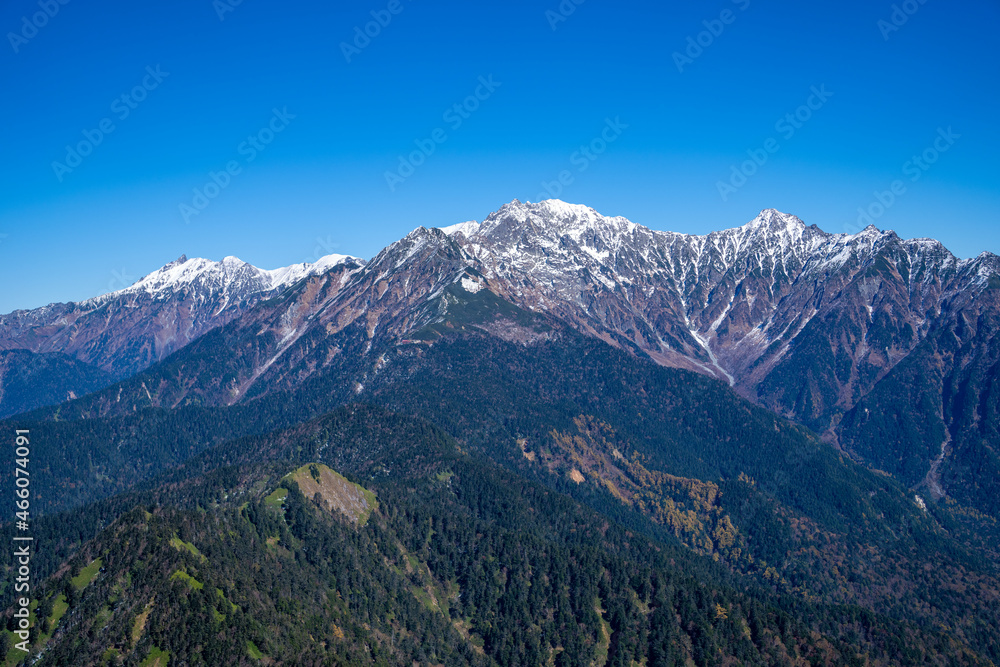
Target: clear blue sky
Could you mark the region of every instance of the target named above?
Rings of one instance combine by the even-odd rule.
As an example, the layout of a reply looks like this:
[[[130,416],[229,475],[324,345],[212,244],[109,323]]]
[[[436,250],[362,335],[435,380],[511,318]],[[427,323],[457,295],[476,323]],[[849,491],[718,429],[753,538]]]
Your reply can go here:
[[[560,2],[385,0],[344,1],[180,0],[164,3],[7,0],[0,8],[0,128],[0,312],[87,297],[122,286],[184,253],[216,259],[232,254],[269,269],[336,251],[367,257],[414,228],[480,219],[510,199],[535,200],[565,174],[560,197],[655,228],[697,233],[743,224],[763,208],[776,207],[830,231],[847,231],[895,180],[906,189],[872,221],[905,237],[936,236],[961,257],[1000,250],[1000,112],[1000,3],[995,0],[909,0],[913,14],[893,16],[893,2],[720,0],[700,4],[594,0]],[[203,210],[185,220],[179,206],[197,204],[194,193],[231,162],[236,173]],[[399,156],[418,150],[418,140],[429,153],[412,172],[399,171]],[[102,125],[115,128],[76,163],[65,147],[95,142]],[[744,183],[731,172],[751,156],[768,157]],[[344,53],[375,12],[386,25]],[[934,164],[909,162],[927,151]],[[390,186],[385,172],[408,175]],[[720,195],[719,181],[740,184]],[[829,99],[810,96],[825,86]],[[799,112],[795,125],[779,120]],[[274,109],[295,118],[274,119]],[[591,158],[577,151],[592,144]]]

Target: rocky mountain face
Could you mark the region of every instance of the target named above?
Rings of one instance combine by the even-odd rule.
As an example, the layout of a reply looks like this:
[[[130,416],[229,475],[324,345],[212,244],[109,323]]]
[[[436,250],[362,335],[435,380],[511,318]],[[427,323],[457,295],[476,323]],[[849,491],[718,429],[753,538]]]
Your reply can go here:
[[[973,260],[958,260],[937,242],[925,239],[903,240],[893,233],[869,228],[856,235],[829,234],[792,216],[767,209],[745,226],[698,236],[653,231],[620,218],[606,218],[589,208],[550,201],[539,204],[510,203],[479,224],[467,224],[450,232],[475,257],[498,292],[518,305],[554,314],[617,346],[638,351],[665,365],[688,368],[726,380],[743,394],[784,415],[794,417],[823,432],[840,412],[850,407],[954,313],[995,297],[992,288],[1000,282],[998,257],[986,253]]]
[[[838,447],[938,496],[971,475],[970,459],[978,470],[997,466],[997,323],[1000,306],[1000,259],[987,253],[970,260],[958,260],[938,242],[927,239],[906,240],[871,227],[853,235],[827,233],[792,216],[768,209],[746,225],[701,236],[655,231],[618,217],[605,217],[589,208],[552,200],[535,204],[513,201],[483,220],[440,229],[417,229],[367,262],[335,256],[322,265],[264,272],[231,258],[219,264],[181,259],[124,291],[79,304],[59,305],[0,318],[0,347],[63,351],[123,378],[188,344],[188,350],[151,374],[137,377],[95,398],[90,405],[100,413],[128,411],[147,406],[228,405],[298,386],[322,375],[339,374],[335,391],[361,392],[397,346],[433,344],[436,327],[465,325],[448,314],[457,304],[480,313],[467,324],[524,344],[544,334],[522,326],[505,309],[533,312],[554,323],[549,337],[566,325],[659,364],[696,371],[719,379],[747,398],[812,428]],[[966,455],[949,463],[949,454],[964,448]]]
[[[995,482],[1000,479],[1000,345],[996,333],[1000,328],[1000,290],[994,288],[962,308],[946,309],[935,328],[867,394],[845,413],[836,431],[843,447],[935,499],[947,495],[995,516],[1000,513],[1000,495]]]
[[[77,303],[60,303],[29,311],[17,311],[0,317],[0,350],[18,350],[45,355],[63,355],[89,367],[113,380],[131,377],[208,332],[241,316],[261,300],[274,296],[308,276],[323,272],[351,258],[333,254],[313,264],[301,264],[270,271],[262,270],[231,256],[219,262],[182,257],[124,289]],[[81,385],[69,383],[60,401],[100,388],[89,382]],[[44,406],[38,399],[17,405],[17,408]],[[0,398],[1,412],[12,414],[6,402]]]
[[[870,227],[854,235],[827,233],[790,215],[767,209],[745,226],[700,236],[654,231],[620,218],[605,218],[592,209],[553,201],[527,205],[515,201],[489,216],[482,224],[468,223],[447,230],[473,258],[496,292],[522,307],[555,315],[581,330],[664,365],[690,369],[720,378],[749,399],[821,432],[827,440],[939,497],[945,493],[940,476],[949,477],[946,459],[958,439],[983,470],[996,468],[997,311],[1000,306],[1000,258],[987,252],[971,260],[959,260],[934,239],[907,239]],[[951,470],[953,484],[968,476]],[[900,399],[900,388],[907,387],[908,399]]]
[[[276,391],[292,389],[317,376],[337,372],[364,381],[364,367],[377,372],[379,357],[417,329],[439,319],[447,309],[447,291],[463,281],[481,280],[471,272],[470,261],[454,241],[441,231],[421,228],[388,247],[367,263],[353,260],[340,261],[326,271],[309,276],[197,339],[179,354],[73,407],[89,414],[121,414],[148,407],[211,406],[230,405]]]

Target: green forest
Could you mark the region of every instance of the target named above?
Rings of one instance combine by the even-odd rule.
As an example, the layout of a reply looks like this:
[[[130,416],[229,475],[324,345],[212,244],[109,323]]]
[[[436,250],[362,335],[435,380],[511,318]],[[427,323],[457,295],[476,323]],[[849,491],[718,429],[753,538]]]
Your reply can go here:
[[[987,665],[1000,663],[1000,578],[997,571],[998,528],[993,517],[950,500],[922,507],[896,478],[855,464],[806,430],[756,407],[710,379],[645,363],[601,343],[560,330],[557,340],[526,346],[458,328],[429,344],[400,346],[385,353],[361,392],[344,387],[345,374],[318,375],[294,391],[276,391],[232,407],[149,408],[130,414],[94,416],[73,405],[18,418],[18,428],[31,428],[39,483],[33,532],[40,545],[32,566],[43,585],[35,592],[33,665],[398,665]],[[318,484],[323,475],[366,504],[364,522],[335,509]],[[12,648],[10,632],[3,634],[9,666],[27,659]]]

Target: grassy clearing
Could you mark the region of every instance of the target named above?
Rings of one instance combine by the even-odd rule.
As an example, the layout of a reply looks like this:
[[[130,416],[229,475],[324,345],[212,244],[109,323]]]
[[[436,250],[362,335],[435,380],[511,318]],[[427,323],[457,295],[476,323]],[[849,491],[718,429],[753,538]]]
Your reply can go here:
[[[68,602],[64,594],[60,593],[55,600],[53,604],[53,609],[51,617],[53,628],[59,622],[69,608]]]
[[[431,612],[440,611],[429,593],[425,590],[416,586],[411,586],[411,591],[416,598],[420,601],[424,608]]]
[[[251,640],[247,640],[247,649],[250,656],[251,657],[257,660],[259,660],[264,657],[262,653],[256,645]]]
[[[282,507],[284,501],[288,494],[288,490],[282,487],[279,487],[266,497],[265,500],[266,505],[272,507]]]
[[[43,632],[44,626],[43,619],[39,619],[35,611],[37,608],[37,602],[33,603],[32,608],[33,611],[31,621],[33,625],[39,623],[39,638],[36,647],[42,647],[48,642],[57,627],[59,622],[68,610],[69,606],[64,594],[60,593],[53,602],[52,612],[48,620],[50,621],[48,633]]]
[[[405,556],[408,567],[408,572],[416,571],[420,568],[421,564],[419,560],[416,556],[406,553]]]
[[[140,614],[136,618],[131,633],[131,637],[133,644],[137,643],[141,637],[153,607],[153,601],[151,600]]]
[[[3,629],[2,632],[7,635],[10,641],[9,645],[10,649],[5,657],[3,663],[4,667],[14,667],[24,658],[26,654],[14,648],[14,644],[20,641],[20,638],[15,635],[10,630]]]
[[[169,653],[166,652],[156,647],[152,647],[146,659],[141,663],[140,667],[167,667],[169,660]]]
[[[4,630],[10,639],[10,648],[5,658],[4,667],[14,667],[19,664],[27,654],[22,651],[15,649],[14,645],[23,640],[11,631]],[[41,631],[40,622],[35,612],[38,605],[38,600],[32,600],[29,606],[29,619],[30,627],[38,627]],[[30,646],[33,650],[38,648],[41,644],[41,642]],[[40,639],[44,638],[40,636]]]
[[[193,577],[183,570],[178,570],[173,573],[170,578],[172,580],[178,579],[183,581],[192,588],[199,590],[204,589],[204,584]]]
[[[216,588],[216,591],[219,598],[228,603],[232,611],[234,612],[238,609],[238,605],[227,599],[224,593],[221,588]]]
[[[359,527],[364,527],[370,516],[379,507],[376,495],[371,491],[357,484],[351,482],[335,471],[322,464],[312,463],[301,467],[287,476],[297,483],[302,494],[308,499],[313,499],[318,494],[322,505],[329,511],[343,513]]]
[[[603,608],[601,598],[595,598],[594,609],[599,616],[600,622],[600,628],[595,649],[595,657],[592,664],[596,666],[602,667],[607,664],[609,653],[612,630],[610,624],[605,618],[606,612]]]
[[[103,564],[102,559],[98,558],[82,569],[78,575],[71,580],[72,585],[79,591],[83,589],[93,581],[98,575]]]
[[[53,601],[52,613],[47,619],[40,619],[37,615],[38,600],[33,600],[29,607],[29,621],[32,627],[37,627],[39,631],[38,639],[31,647],[33,651],[44,647],[54,633],[60,620],[68,610],[69,606],[64,594],[60,593]],[[0,631],[8,636],[10,648],[6,655],[1,658],[0,664],[4,667],[16,667],[28,654],[14,648],[15,644],[22,640],[9,630],[4,629]],[[43,632],[45,620],[50,620],[48,633]]]
[[[176,535],[170,540],[170,545],[179,550],[186,550],[202,561],[206,560],[205,556],[191,543],[183,541]]]

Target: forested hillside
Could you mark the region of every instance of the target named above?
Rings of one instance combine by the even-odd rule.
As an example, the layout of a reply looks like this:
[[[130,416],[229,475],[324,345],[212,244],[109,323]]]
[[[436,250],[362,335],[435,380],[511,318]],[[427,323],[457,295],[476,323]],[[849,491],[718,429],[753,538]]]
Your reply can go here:
[[[163,484],[109,501],[121,514],[55,572],[42,592],[39,665],[136,664],[159,657],[173,664],[207,665],[248,664],[271,660],[281,664],[523,664],[698,665],[917,664],[932,656],[948,656],[959,664],[990,664],[948,632],[847,605],[831,604],[784,593],[684,547],[648,539],[555,492],[465,453],[446,434],[424,422],[358,406],[270,440],[277,443],[264,453],[252,439],[230,444],[219,459],[280,458],[269,464],[245,464]],[[306,497],[287,475],[318,454],[323,461],[341,460],[341,471],[375,493],[378,508],[363,525]]]

